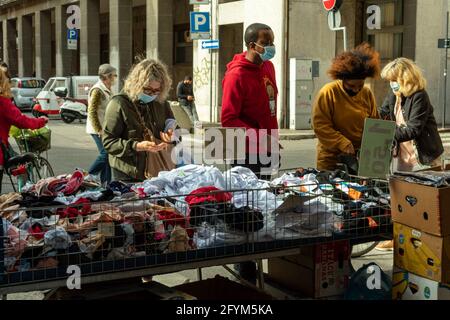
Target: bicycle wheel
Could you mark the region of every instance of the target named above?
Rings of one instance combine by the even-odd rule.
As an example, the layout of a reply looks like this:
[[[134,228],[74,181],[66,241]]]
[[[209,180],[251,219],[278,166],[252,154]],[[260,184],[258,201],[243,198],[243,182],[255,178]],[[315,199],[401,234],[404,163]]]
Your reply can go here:
[[[352,246],[352,250],[351,257],[353,258],[357,258],[362,256],[372,251],[379,243],[380,242],[367,242],[369,243],[364,243]]]
[[[33,165],[30,175],[30,179],[32,183],[36,183],[41,179],[49,178],[50,177],[54,177],[54,172],[48,160],[47,159],[40,156],[38,156],[37,160],[35,165]]]

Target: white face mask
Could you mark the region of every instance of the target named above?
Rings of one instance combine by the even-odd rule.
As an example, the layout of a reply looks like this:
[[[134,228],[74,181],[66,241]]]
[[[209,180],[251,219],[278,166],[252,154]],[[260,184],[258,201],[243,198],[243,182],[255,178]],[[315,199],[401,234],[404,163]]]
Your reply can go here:
[[[400,88],[401,88],[399,83],[397,82],[391,81],[390,84],[390,86],[394,93],[395,93],[399,92]]]

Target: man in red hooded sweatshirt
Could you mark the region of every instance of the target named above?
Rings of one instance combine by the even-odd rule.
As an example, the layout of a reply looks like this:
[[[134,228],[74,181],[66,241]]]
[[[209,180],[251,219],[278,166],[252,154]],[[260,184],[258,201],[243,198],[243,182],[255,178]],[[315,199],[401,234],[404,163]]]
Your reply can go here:
[[[223,128],[247,128],[247,142],[245,163],[235,162],[235,165],[241,165],[249,168],[261,178],[269,176],[271,169],[279,169],[279,155],[277,109],[277,99],[278,91],[276,83],[275,69],[273,64],[270,60],[275,56],[274,34],[271,28],[264,24],[257,23],[249,26],[244,34],[247,51],[236,55],[227,67],[227,71],[223,80],[223,91],[221,121]]]
[[[245,33],[246,52],[236,55],[227,67],[227,71],[223,80],[223,92],[221,122],[224,128],[246,128],[247,132],[246,158],[245,163],[235,162],[234,166],[240,165],[250,169],[263,179],[270,179],[272,169],[278,169],[280,160],[279,155],[277,109],[277,99],[278,91],[276,83],[275,69],[273,63],[269,61],[275,56],[274,34],[271,28],[264,24],[257,23],[249,26]],[[248,261],[234,266],[242,277],[249,282],[256,283],[256,263]]]

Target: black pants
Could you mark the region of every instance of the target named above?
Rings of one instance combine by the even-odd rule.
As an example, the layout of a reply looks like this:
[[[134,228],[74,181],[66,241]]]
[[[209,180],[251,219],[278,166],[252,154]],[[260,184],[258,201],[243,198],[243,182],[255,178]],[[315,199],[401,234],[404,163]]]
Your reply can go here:
[[[0,196],[2,193],[2,188],[3,180],[3,176],[4,170],[2,169],[0,169]]]
[[[234,161],[231,166],[233,167],[242,166],[240,167],[245,167],[249,169],[255,173],[258,178],[264,180],[268,180],[270,181],[272,177],[271,175],[266,173],[265,171],[267,171],[271,169],[279,169],[281,165],[281,156],[282,155],[278,154],[278,163],[276,163],[262,164],[259,159],[259,157],[256,162],[257,163],[252,163],[253,160],[251,156],[247,154],[246,157],[245,162],[241,164],[240,165],[238,161]],[[269,158],[273,155],[269,154],[268,155]]]
[[[274,168],[279,168],[281,164],[281,157],[279,154],[278,160],[278,164],[273,164],[271,163],[267,164],[263,164],[258,161],[257,163],[251,163],[251,157],[248,155],[246,155],[245,164],[239,164],[236,160],[232,165],[233,168],[238,166],[245,167],[249,169],[254,172],[259,179],[266,180],[271,180],[271,175],[264,174],[263,169]],[[242,278],[248,281],[253,284],[256,284],[257,272],[256,263],[253,261],[246,261],[241,263],[235,264],[234,268],[239,274]],[[271,156],[269,153],[269,157]]]

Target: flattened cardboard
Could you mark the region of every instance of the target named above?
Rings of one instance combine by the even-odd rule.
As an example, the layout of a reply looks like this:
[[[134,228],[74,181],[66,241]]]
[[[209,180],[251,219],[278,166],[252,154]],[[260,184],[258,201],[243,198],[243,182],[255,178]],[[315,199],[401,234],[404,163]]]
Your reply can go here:
[[[450,300],[450,287],[439,283],[438,282],[421,277],[409,272],[398,268],[394,268],[393,279],[392,300],[419,300],[423,301],[432,300]]]
[[[436,188],[428,186],[406,182],[394,177],[390,179],[390,186],[392,217],[393,221],[415,228],[427,233],[438,236],[446,236],[450,235],[450,187],[446,188]]]
[[[428,279],[443,283],[450,283],[450,237],[441,238],[398,223],[394,223],[394,245],[395,249],[394,258],[394,262],[395,266]]]

